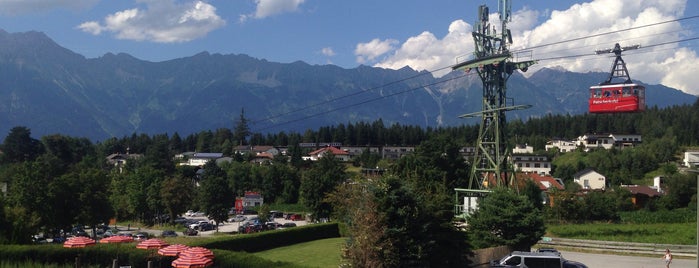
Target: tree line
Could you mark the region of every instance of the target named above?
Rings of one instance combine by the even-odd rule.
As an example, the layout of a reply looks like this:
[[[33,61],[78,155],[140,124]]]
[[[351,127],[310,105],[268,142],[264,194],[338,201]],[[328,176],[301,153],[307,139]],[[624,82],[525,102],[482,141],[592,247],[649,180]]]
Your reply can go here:
[[[249,132],[243,113],[233,129],[208,130],[181,138],[178,134],[134,135],[97,142],[56,134],[35,139],[28,128],[19,126],[12,129],[2,143],[0,159],[0,182],[7,184],[7,195],[0,198],[0,243],[27,243],[31,235],[38,232],[53,233],[81,224],[95,226],[114,218],[154,224],[166,218],[171,220],[188,209],[202,209],[218,222],[224,220],[236,197],[249,190],[261,191],[267,203],[302,203],[316,219],[337,219],[348,223],[355,232],[380,232],[369,242],[388,246],[382,252],[359,243],[349,245],[348,257],[370,265],[373,261],[384,260],[395,266],[453,265],[464,261],[463,251],[447,250],[436,245],[450,245],[458,249],[501,243],[523,248],[536,237],[515,237],[505,241],[481,237],[488,233],[472,234],[469,241],[451,221],[453,217],[453,189],[466,187],[470,167],[458,152],[461,147],[475,144],[478,126],[466,126],[424,129],[396,124],[386,127],[381,120],[370,123],[350,123],[298,133],[257,134]],[[641,114],[607,115],[549,116],[525,121],[511,121],[506,128],[515,143],[528,143],[540,149],[550,137],[571,138],[584,133],[597,132],[639,133],[643,135],[645,148],[629,151],[591,152],[585,159],[568,165],[575,167],[596,165],[621,172],[649,172],[652,162],[673,161],[678,148],[697,145],[696,128],[699,124],[699,102],[691,106],[679,106],[660,110],[653,108]],[[384,164],[388,172],[383,177],[367,179],[360,174],[346,171],[348,166],[329,156],[317,162],[302,161],[298,142],[340,142],[347,145],[416,145],[415,154]],[[234,145],[269,145],[288,146],[289,155],[277,157],[271,165],[254,165],[243,155],[232,154]],[[187,151],[220,152],[233,157],[234,161],[219,165],[212,162],[201,168],[175,165],[173,155]],[[536,205],[539,194],[534,191],[523,201],[516,201],[526,208],[533,224],[540,223],[544,210]],[[107,155],[126,152],[143,155],[118,169],[104,161]],[[665,201],[667,207],[687,206],[693,196],[683,193]],[[355,162],[360,166],[374,167],[377,159],[368,155],[365,162]],[[507,200],[521,199],[506,192],[492,197]],[[559,218],[576,217],[565,210],[555,210]],[[359,216],[372,218],[381,228],[375,228]],[[553,171],[566,174],[565,164]],[[355,207],[347,200],[364,200]],[[633,159],[645,159],[639,165]],[[494,226],[491,221],[482,226]],[[679,182],[677,187],[687,186]]]

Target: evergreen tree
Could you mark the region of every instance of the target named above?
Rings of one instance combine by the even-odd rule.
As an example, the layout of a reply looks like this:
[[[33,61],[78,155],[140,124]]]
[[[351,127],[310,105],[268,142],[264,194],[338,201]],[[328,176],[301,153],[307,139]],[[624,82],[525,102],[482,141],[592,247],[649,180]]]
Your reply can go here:
[[[228,217],[228,212],[235,202],[235,197],[231,191],[227,181],[226,174],[221,168],[216,165],[215,161],[209,161],[204,167],[204,173],[199,190],[199,202],[201,206],[207,214],[209,218],[219,223],[225,222]]]
[[[240,115],[238,120],[236,121],[235,126],[233,133],[233,139],[236,145],[247,145],[246,138],[251,135],[251,132],[249,126],[249,121],[245,116],[244,107],[241,111]]]
[[[328,153],[315,162],[311,170],[307,171],[302,178],[300,188],[300,197],[304,205],[310,209],[314,219],[328,218],[332,212],[332,206],[325,199],[326,195],[332,191],[336,186],[345,181],[347,177],[345,171],[344,165],[334,158],[332,154]]]
[[[31,137],[31,131],[25,127],[19,126],[11,129],[9,134],[4,140],[2,147],[2,154],[0,154],[1,163],[17,163],[34,160],[38,156],[43,153],[44,149],[40,141]]]
[[[537,243],[545,233],[545,229],[542,212],[534,206],[526,196],[516,194],[513,190],[505,188],[497,188],[479,202],[478,209],[467,218],[468,226],[468,233],[472,244],[478,248],[482,248],[506,245],[515,250],[529,251],[531,246]]]

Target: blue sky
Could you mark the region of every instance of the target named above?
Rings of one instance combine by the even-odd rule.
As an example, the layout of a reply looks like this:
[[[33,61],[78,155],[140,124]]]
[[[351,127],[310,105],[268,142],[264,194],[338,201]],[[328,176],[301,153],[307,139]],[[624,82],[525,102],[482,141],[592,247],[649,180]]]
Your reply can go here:
[[[457,59],[474,51],[471,33],[479,5],[486,4],[490,7],[492,23],[497,19],[498,0],[440,0],[341,1],[335,0],[33,0],[0,0],[0,29],[10,32],[41,31],[61,45],[88,58],[96,58],[108,53],[127,53],[141,59],[155,62],[190,56],[203,51],[225,54],[246,54],[256,58],[285,63],[299,60],[312,64],[332,64],[352,69],[361,64],[386,68],[400,68],[407,65],[416,70],[434,70],[454,64]],[[551,59],[573,55],[588,54],[597,49],[610,48],[617,42],[624,44],[640,44],[649,48],[628,53],[625,57],[633,79],[653,84],[661,83],[699,96],[699,78],[696,65],[698,41],[675,42],[697,37],[697,19],[691,19],[549,46],[538,46],[592,35],[699,15],[699,1],[689,0],[540,0],[522,1],[512,0],[513,20],[508,24],[514,36],[513,51],[536,47],[530,51],[533,59],[543,59],[533,68],[559,67],[578,72],[607,71],[612,60],[604,56]],[[654,46],[665,42],[671,43],[661,46]]]

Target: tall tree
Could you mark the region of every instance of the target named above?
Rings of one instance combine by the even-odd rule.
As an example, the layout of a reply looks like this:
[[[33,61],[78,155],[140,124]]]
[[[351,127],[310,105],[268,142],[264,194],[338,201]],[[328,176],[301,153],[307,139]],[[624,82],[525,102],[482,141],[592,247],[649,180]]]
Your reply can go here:
[[[204,174],[198,191],[199,191],[200,204],[208,215],[208,217],[218,223],[225,222],[228,217],[228,212],[235,202],[235,197],[231,191],[226,178],[226,173],[221,168],[216,165],[215,161],[209,161],[204,167]]]
[[[4,140],[2,147],[3,154],[0,155],[1,159],[3,163],[16,163],[35,160],[34,159],[43,153],[44,149],[40,141],[31,137],[31,131],[27,128],[22,126],[18,126],[11,129],[9,134]]]
[[[345,181],[347,177],[344,165],[334,158],[332,154],[328,153],[315,162],[312,168],[304,174],[301,181],[300,190],[300,197],[304,205],[310,209],[314,219],[328,218],[332,212],[332,208],[329,202],[325,200],[327,194],[334,190],[336,186]]]
[[[193,200],[193,196],[191,192],[191,188],[190,179],[184,177],[180,174],[175,176],[166,178],[161,184],[160,192],[160,196],[162,199],[164,207],[169,215],[170,223],[173,223],[177,215],[184,213]]]
[[[245,113],[244,108],[240,110],[242,111],[241,112],[238,120],[236,121],[235,126],[233,133],[233,138],[236,144],[239,145],[246,145],[247,143],[246,141],[247,137],[251,135],[251,132],[249,126],[249,120],[245,117]]]
[[[442,194],[443,191],[428,191],[413,181],[391,176],[384,178],[368,180],[356,177],[350,182],[342,184],[327,198],[335,204],[337,218],[347,223],[350,237],[344,251],[344,258],[351,266],[364,267],[464,267],[468,265],[467,256],[470,249],[467,242],[465,232],[458,230],[452,225],[453,213],[450,207],[452,201],[450,196]]]

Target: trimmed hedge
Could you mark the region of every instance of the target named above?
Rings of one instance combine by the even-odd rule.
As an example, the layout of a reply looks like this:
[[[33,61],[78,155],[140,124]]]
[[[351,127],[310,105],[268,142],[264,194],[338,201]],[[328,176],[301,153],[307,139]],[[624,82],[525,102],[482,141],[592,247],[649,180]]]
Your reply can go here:
[[[281,230],[271,231],[228,237],[219,237],[215,239],[210,239],[194,242],[199,246],[215,249],[219,249],[233,251],[256,252],[306,242],[322,239],[340,237],[339,228],[338,223],[325,223],[321,224],[315,224],[302,226]]]
[[[286,262],[277,262],[258,257],[248,252],[256,252],[289,245],[340,236],[339,225],[335,223],[326,223],[302,226],[281,230],[264,232],[246,235],[220,236],[209,238],[198,238],[189,240],[187,244],[191,246],[202,246],[213,250],[215,255],[214,267],[249,267],[253,268],[274,267],[300,267]],[[137,249],[134,242],[125,244],[99,244],[83,248],[65,248],[60,244],[34,245],[0,245],[0,260],[6,263],[23,263],[30,262],[35,263],[68,265],[75,264],[77,257],[82,265],[89,266],[111,267],[112,261],[118,255],[120,265],[129,265],[133,267],[146,267],[149,260],[156,267],[168,268],[175,258],[158,255],[155,250],[149,250]]]

